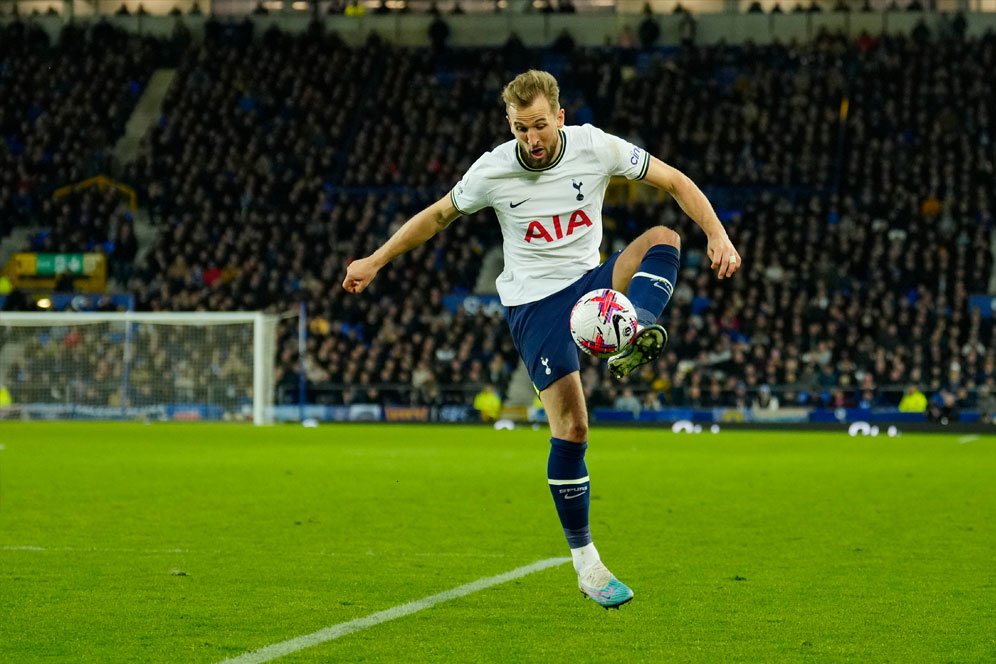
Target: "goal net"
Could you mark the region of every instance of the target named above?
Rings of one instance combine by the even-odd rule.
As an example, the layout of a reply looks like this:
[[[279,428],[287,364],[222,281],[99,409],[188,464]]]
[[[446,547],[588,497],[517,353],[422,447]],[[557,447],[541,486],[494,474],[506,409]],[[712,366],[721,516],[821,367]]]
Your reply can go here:
[[[274,373],[278,317],[256,312],[234,313],[0,313],[0,394],[6,389],[8,405],[0,405],[0,417],[28,419],[103,419],[232,420],[268,424],[273,418]]]

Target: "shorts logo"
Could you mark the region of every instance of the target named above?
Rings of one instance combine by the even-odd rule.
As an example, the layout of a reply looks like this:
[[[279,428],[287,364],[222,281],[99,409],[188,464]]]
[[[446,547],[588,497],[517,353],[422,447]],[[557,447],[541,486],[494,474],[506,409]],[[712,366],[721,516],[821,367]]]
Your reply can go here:
[[[565,231],[562,227],[560,216],[556,215],[551,218],[553,234],[540,220],[534,220],[529,223],[525,237],[525,242],[530,243],[534,240],[542,240],[547,243],[562,239],[573,234],[576,229],[583,227],[592,227],[593,223],[583,210],[576,210],[571,215]]]
[[[548,375],[552,374],[552,371],[549,366],[549,358],[541,357],[541,363],[545,368],[545,374]]]

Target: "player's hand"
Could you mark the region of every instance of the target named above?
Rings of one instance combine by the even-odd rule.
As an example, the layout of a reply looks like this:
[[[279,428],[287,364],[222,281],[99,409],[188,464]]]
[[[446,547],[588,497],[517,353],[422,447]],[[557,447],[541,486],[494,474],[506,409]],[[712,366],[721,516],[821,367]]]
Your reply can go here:
[[[710,237],[708,241],[707,253],[711,261],[711,269],[716,270],[718,278],[722,280],[726,277],[731,277],[742,266],[742,258],[726,234],[720,236]]]
[[[343,283],[343,287],[347,292],[356,293],[361,293],[372,281],[381,267],[370,257],[355,260],[348,265],[345,279]]]

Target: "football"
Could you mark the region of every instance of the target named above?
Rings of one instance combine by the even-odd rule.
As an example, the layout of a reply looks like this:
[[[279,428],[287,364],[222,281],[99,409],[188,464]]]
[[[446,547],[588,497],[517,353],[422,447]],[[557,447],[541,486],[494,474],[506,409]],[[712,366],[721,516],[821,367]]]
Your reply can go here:
[[[599,289],[586,294],[577,301],[572,310],[570,318],[570,328],[573,339],[584,352],[596,357],[606,357],[614,355],[623,350],[633,339],[637,331],[637,314],[635,308],[625,295],[612,289]]]

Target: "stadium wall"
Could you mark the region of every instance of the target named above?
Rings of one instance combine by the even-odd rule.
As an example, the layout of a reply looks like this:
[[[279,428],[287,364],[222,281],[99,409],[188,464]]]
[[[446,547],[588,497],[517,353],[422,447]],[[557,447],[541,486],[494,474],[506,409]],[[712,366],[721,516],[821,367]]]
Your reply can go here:
[[[863,33],[908,34],[922,19],[931,30],[943,32],[950,17],[939,13],[882,12],[878,13],[823,13],[816,14],[708,14],[696,16],[696,42],[706,44],[724,41],[735,45],[750,41],[761,44],[777,41],[806,41],[822,31],[842,32],[855,37]],[[515,32],[528,47],[548,46],[563,30],[567,30],[578,44],[586,46],[614,45],[624,27],[636,28],[641,17],[629,15],[514,14],[509,13],[444,16],[451,30],[450,46],[459,47],[500,46]],[[392,43],[408,46],[429,46],[427,32],[433,16],[406,14],[356,18],[341,16],[322,17],[326,30],[337,32],[349,45],[360,45],[374,32]],[[202,36],[207,18],[194,16],[108,16],[101,19],[121,28],[137,33],[170,36],[179,24],[185,25],[196,39]],[[296,13],[246,17],[255,24],[257,37],[272,25],[287,31],[300,32],[308,27],[312,17]],[[678,45],[681,16],[662,15],[655,17],[661,28],[660,46]],[[996,28],[996,13],[971,13],[966,15],[969,35],[981,35]],[[54,40],[67,20],[60,16],[39,16],[27,19],[44,28]],[[83,24],[93,23],[97,18],[85,17],[76,20]]]

